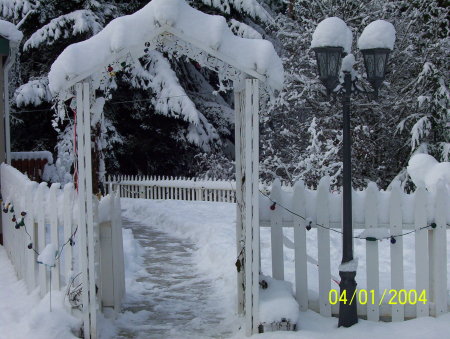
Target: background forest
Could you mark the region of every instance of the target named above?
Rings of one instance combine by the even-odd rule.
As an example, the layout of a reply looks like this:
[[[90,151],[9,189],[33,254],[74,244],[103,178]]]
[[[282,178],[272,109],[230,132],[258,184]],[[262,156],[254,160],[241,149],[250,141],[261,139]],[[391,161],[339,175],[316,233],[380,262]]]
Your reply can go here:
[[[340,153],[341,139],[341,107],[337,98],[327,96],[317,77],[315,59],[310,47],[312,33],[319,22],[329,16],[341,17],[352,30],[355,41],[366,25],[377,18],[393,23],[397,31],[396,46],[391,54],[385,83],[376,102],[364,95],[355,96],[352,102],[353,176],[354,187],[365,187],[369,179],[384,189],[397,177],[407,188],[410,184],[405,169],[412,152],[425,152],[431,154],[441,161],[449,161],[450,149],[449,37],[448,4],[446,0],[217,0],[190,0],[190,5],[207,13],[224,15],[234,34],[247,38],[271,40],[282,59],[285,69],[285,87],[276,99],[263,104],[260,119],[260,158],[262,179],[269,180],[279,177],[290,183],[300,178],[314,187],[322,176],[330,174],[334,187],[340,186],[342,165]],[[187,59],[175,59],[158,52],[152,52],[137,62],[131,62],[124,68],[112,71],[110,90],[107,94],[98,131],[103,141],[100,149],[108,174],[143,174],[223,177],[233,178],[234,121],[233,95],[214,73]],[[12,71],[12,151],[50,150],[57,157],[58,179],[63,181],[72,164],[73,121],[70,115],[63,117],[56,114],[48,87],[47,75],[53,62],[66,46],[85,39],[97,33],[114,18],[133,13],[146,5],[148,1],[60,0],[0,0],[0,18],[17,24],[24,34],[17,61]],[[364,80],[362,58],[353,45],[362,84],[370,88]],[[192,120],[193,115],[202,124],[194,126]]]

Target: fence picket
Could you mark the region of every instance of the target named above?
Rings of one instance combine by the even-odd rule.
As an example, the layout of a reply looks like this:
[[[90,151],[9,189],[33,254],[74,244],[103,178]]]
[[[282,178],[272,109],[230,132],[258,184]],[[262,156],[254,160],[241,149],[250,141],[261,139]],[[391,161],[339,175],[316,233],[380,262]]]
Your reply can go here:
[[[317,227],[318,251],[319,279],[319,306],[320,314],[327,317],[331,316],[331,306],[328,299],[328,294],[331,288],[331,278],[330,255],[330,231],[321,227]],[[329,227],[329,193],[330,181],[329,177],[325,177],[320,180],[317,191],[316,212],[316,217],[317,223],[326,227]]]
[[[379,292],[379,260],[378,241],[366,241],[366,250],[367,288],[369,291],[374,290],[374,302],[367,302],[367,319],[371,321],[379,321],[379,308],[378,304]],[[366,229],[376,229],[378,226],[378,201],[377,196],[378,190],[375,183],[370,182],[366,191],[365,206],[365,223]]]
[[[430,231],[432,239],[430,251],[431,259],[430,292],[430,296],[434,301],[433,315],[438,316],[448,311],[447,300],[448,296],[447,285],[447,256],[445,255],[447,252],[447,234],[446,229],[447,217],[449,202],[448,193],[445,185],[438,185],[436,193],[435,220],[436,228]]]
[[[301,311],[308,311],[308,295],[307,255],[305,221],[298,216],[294,215],[294,232],[295,254],[295,273],[296,295],[296,299],[299,305]],[[292,202],[292,208],[293,212],[304,217],[306,215],[305,202],[305,187],[303,181],[298,181],[294,187],[294,194]]]
[[[73,183],[69,183],[64,186],[63,193],[63,208],[64,218],[63,222],[64,228],[64,239],[67,240],[72,234],[72,214],[74,194]],[[73,269],[72,265],[73,255],[73,248],[71,245],[64,253],[64,270],[63,274],[65,278],[65,284],[68,285],[69,281]]]
[[[415,193],[414,210],[415,230],[416,228],[415,239],[415,253],[416,275],[416,290],[419,295],[422,291],[426,291],[426,295],[429,296],[429,273],[428,230],[419,228],[426,226],[427,222],[426,200],[426,192],[424,187],[418,187]],[[429,307],[428,303],[417,302],[416,307],[417,313],[417,317],[429,316]]]
[[[58,214],[57,210],[58,206],[57,201],[57,192],[60,188],[60,183],[53,183],[50,188],[48,204],[48,208],[50,217],[50,243],[54,245],[56,249],[60,250],[60,246],[58,232]],[[55,266],[52,270],[51,281],[52,289],[60,290],[60,261],[58,260],[55,262]]]
[[[47,183],[41,183],[38,187],[36,195],[37,208],[38,216],[37,214],[38,234],[38,240],[37,249],[40,254],[43,251],[46,245],[45,232],[45,219],[44,196],[44,192],[47,187]],[[42,264],[38,266],[38,276],[40,291],[40,295],[43,296],[47,293],[47,276],[46,267]]]
[[[282,215],[282,209],[276,206],[276,203],[274,204],[275,210],[271,210],[270,216],[271,226],[271,238],[272,260],[272,272],[273,278],[280,280],[284,280],[284,267],[283,244]],[[270,198],[275,202],[282,202],[281,201],[281,184],[278,178],[273,183]]]
[[[29,241],[33,247],[36,248],[34,218],[34,213],[33,209],[26,207],[33,206],[33,200],[34,196],[33,192],[35,188],[35,182],[28,182],[26,188],[26,193],[25,200],[26,198],[25,206],[27,213],[25,217],[25,224],[30,235]],[[32,250],[27,251],[27,286],[29,291],[31,291],[35,288],[36,284],[36,253]]]
[[[391,288],[398,291],[404,288],[403,259],[403,237],[395,237],[396,242],[390,245],[391,271]],[[402,204],[400,188],[400,182],[396,181],[392,186],[391,194],[389,203],[390,207],[389,215],[390,225],[390,231],[391,235],[395,235],[402,234]],[[404,305],[398,303],[390,305],[392,306],[391,313],[393,322],[404,320]]]

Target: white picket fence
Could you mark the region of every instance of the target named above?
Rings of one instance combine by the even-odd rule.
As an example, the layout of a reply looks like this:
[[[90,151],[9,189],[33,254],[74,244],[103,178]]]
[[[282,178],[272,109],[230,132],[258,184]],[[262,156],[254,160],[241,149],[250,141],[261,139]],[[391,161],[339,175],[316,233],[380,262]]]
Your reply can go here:
[[[4,247],[15,269],[19,279],[23,279],[29,291],[39,288],[41,297],[51,290],[59,290],[67,292],[72,282],[80,283],[82,280],[79,273],[82,269],[81,254],[81,229],[79,223],[78,202],[77,193],[72,184],[67,184],[62,188],[57,184],[52,184],[50,188],[44,183],[39,184],[30,180],[16,169],[6,164],[1,164],[2,229]],[[94,208],[96,236],[95,243],[96,275],[97,295],[100,306],[113,308],[119,310],[125,287],[122,236],[120,209],[120,200],[117,194],[112,194],[99,201],[95,199]],[[38,253],[41,253],[48,244],[53,244],[58,250],[55,266],[51,269],[37,262]]]
[[[399,185],[393,187],[391,191],[379,191],[374,184],[370,184],[366,190],[353,192],[353,226],[355,236],[366,230],[364,237],[396,236],[414,230],[409,236],[415,237],[415,252],[416,292],[426,290],[427,303],[388,305],[389,298],[385,296],[380,306],[382,295],[379,284],[379,241],[366,241],[366,270],[367,290],[374,290],[375,304],[358,305],[358,314],[374,321],[389,318],[395,321],[431,315],[435,316],[448,312],[447,269],[447,229],[450,218],[449,197],[445,187],[441,187],[434,195],[421,187],[411,194],[402,193]],[[331,305],[329,299],[330,288],[339,289],[332,281],[330,262],[330,229],[316,226],[318,224],[341,231],[341,193],[330,193],[329,181],[325,177],[320,183],[317,190],[307,189],[301,181],[292,187],[281,187],[279,180],[273,183],[269,198],[263,197],[260,201],[260,222],[262,227],[271,227],[271,242],[272,274],[275,279],[283,280],[285,263],[284,250],[286,246],[295,249],[295,280],[296,298],[302,311],[310,308],[326,316],[338,313],[338,304]],[[390,255],[391,289],[398,291],[405,289],[404,278],[404,269],[403,236],[395,237],[396,242],[390,245]],[[317,259],[319,282],[319,299],[309,299],[308,292],[309,285],[307,262],[312,260],[306,255],[311,247],[317,248]],[[308,243],[306,226],[310,224],[317,232],[317,244]],[[285,227],[294,227],[294,239],[293,244],[282,235]],[[271,210],[272,200],[285,207],[295,214],[276,206]],[[422,228],[435,222],[436,228]]]
[[[130,198],[157,199],[188,200],[204,201],[227,202],[236,202],[235,195],[236,186],[235,181],[209,179],[187,178],[163,176],[136,176],[125,175],[121,176],[108,176],[105,187],[107,193],[112,189],[117,189],[121,197]]]
[[[365,230],[365,236],[384,234],[394,236],[415,230],[410,236],[415,238],[415,253],[416,291],[426,291],[427,303],[389,305],[386,297],[382,304],[358,305],[358,314],[371,320],[388,319],[399,321],[409,318],[440,314],[448,312],[447,269],[447,230],[450,219],[449,197],[445,187],[440,187],[438,192],[431,193],[420,187],[413,193],[407,194],[401,191],[399,184],[388,191],[378,190],[375,184],[370,184],[366,190],[353,192],[353,226],[355,236]],[[339,288],[332,285],[330,254],[330,230],[316,226],[318,224],[341,231],[341,193],[331,192],[327,178],[323,178],[316,190],[306,188],[302,182],[298,182],[294,187],[282,186],[277,179],[269,188],[267,184],[260,184],[261,192],[271,197],[260,195],[260,227],[271,227],[271,244],[272,276],[276,279],[284,279],[285,258],[284,253],[286,246],[295,250],[295,282],[296,298],[302,311],[312,309],[326,316],[338,314],[338,304],[331,305],[329,301],[329,292],[331,288]],[[164,177],[110,176],[107,181],[109,188],[117,187],[121,197],[156,199],[169,199],[235,202],[235,182]],[[374,290],[375,300],[379,301],[381,297],[379,282],[379,241],[366,241],[366,270],[367,290]],[[404,277],[405,267],[403,245],[403,237],[395,237],[395,244],[390,244],[390,253],[391,289],[398,291],[405,289]],[[312,260],[307,254],[310,248],[317,248],[317,261],[319,280],[319,300],[308,297],[308,288],[313,289],[308,278],[307,262]],[[307,243],[306,225],[311,222],[312,229],[317,230],[317,244]],[[284,236],[284,228],[294,228],[294,239],[293,243]],[[299,217],[276,205],[275,209],[271,210],[272,200],[306,219]],[[420,229],[435,222],[436,228]]]

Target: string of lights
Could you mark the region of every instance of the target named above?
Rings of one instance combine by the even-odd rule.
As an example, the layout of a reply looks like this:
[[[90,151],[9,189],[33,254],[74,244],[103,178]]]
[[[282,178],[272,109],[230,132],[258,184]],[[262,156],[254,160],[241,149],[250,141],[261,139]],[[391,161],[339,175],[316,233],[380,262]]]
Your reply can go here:
[[[26,226],[24,219],[27,213],[23,210],[20,214],[22,219],[18,222],[15,214],[13,214],[11,221],[15,223],[15,229],[23,228],[24,231],[27,235],[30,241],[26,248],[34,251],[37,255],[41,255],[33,246],[33,240]],[[75,242],[73,239],[76,235],[78,228],[78,224],[74,231],[66,242],[62,244],[60,248],[57,252],[55,259],[55,261],[59,260],[61,256],[66,245],[74,246]],[[10,203],[6,204],[3,204],[3,213],[14,213],[14,210],[14,206]]]
[[[368,241],[375,241],[380,240],[389,239],[392,244],[396,244],[396,238],[404,236],[424,229],[431,228],[433,229],[437,227],[435,223],[430,224],[404,233],[399,234],[386,236],[382,237],[377,237],[369,236],[365,237],[357,236],[353,236],[354,239],[360,239]],[[301,215],[278,203],[269,196],[260,190],[259,192],[264,196],[269,199],[272,203],[270,207],[271,210],[275,210],[276,206],[278,206],[285,210],[291,214],[299,217],[308,223],[305,228],[309,231],[312,227],[312,221],[305,217]],[[317,223],[315,223],[318,227],[332,231],[343,235],[343,232],[333,228]]]
[[[112,105],[128,103],[130,103],[147,102],[155,100],[157,101],[163,99],[167,99],[183,97],[188,97],[192,95],[199,95],[210,94],[217,95],[215,94],[219,92],[213,92],[210,91],[206,92],[197,92],[190,95],[191,94],[184,94],[169,96],[161,96],[156,98],[140,99],[132,100],[120,101],[116,101],[106,102],[107,104]],[[53,110],[53,108],[50,108],[46,109],[39,109],[15,111],[11,113],[18,114],[22,113],[43,112],[48,112]]]

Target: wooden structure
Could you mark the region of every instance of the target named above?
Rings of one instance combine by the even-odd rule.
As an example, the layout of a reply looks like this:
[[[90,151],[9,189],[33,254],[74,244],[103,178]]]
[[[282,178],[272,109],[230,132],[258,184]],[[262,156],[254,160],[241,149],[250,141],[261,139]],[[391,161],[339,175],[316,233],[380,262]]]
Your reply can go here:
[[[257,332],[258,327],[259,273],[259,203],[258,199],[259,171],[259,99],[262,82],[282,84],[282,64],[270,43],[239,38],[233,35],[223,19],[205,14],[191,8],[182,0],[155,0],[135,14],[146,18],[144,36],[141,28],[133,37],[133,45],[129,45],[125,42],[126,47],[103,47],[109,45],[117,46],[116,36],[107,36],[113,29],[103,31],[89,40],[68,47],[55,62],[49,75],[49,85],[62,102],[68,97],[76,96],[77,114],[77,132],[80,210],[81,231],[86,240],[83,244],[85,249],[82,253],[86,266],[83,272],[86,278],[85,284],[90,288],[83,290],[86,308],[85,329],[85,338],[97,339],[93,265],[93,251],[91,242],[93,230],[92,209],[91,140],[90,111],[95,98],[95,91],[99,84],[102,76],[107,77],[107,65],[124,63],[130,55],[142,56],[153,50],[162,51],[172,55],[185,56],[220,74],[221,79],[232,80],[234,85],[235,117],[237,216],[236,236],[237,242],[237,256],[242,264],[237,283],[238,297],[238,312],[245,317],[246,333],[250,335]],[[227,42],[224,47],[239,41],[231,53],[229,49],[221,49],[220,45],[212,45],[198,38],[200,31],[184,21],[182,11],[208,24],[223,25],[219,31]],[[103,48],[96,55],[102,55],[95,64],[91,55],[83,57],[83,46],[97,46],[97,41]],[[89,61],[90,66],[80,71],[76,67],[68,71],[71,66],[67,60],[73,60],[74,54]],[[272,67],[270,72],[257,67],[260,63],[261,53],[268,51],[270,55],[266,58]],[[123,26],[119,26],[120,18],[112,21],[116,28],[123,30],[133,15],[123,18]],[[180,13],[181,30],[177,25],[177,21],[173,18]],[[173,12],[166,7],[162,10],[156,6],[173,6]],[[258,45],[261,49],[250,49],[247,45]],[[95,40],[98,36],[111,41]],[[274,74],[274,63],[278,66]],[[276,82],[272,77],[276,72]],[[249,57],[255,61],[249,63]],[[143,37],[138,43],[138,37]]]
[[[38,182],[42,182],[45,166],[53,163],[53,161],[51,153],[47,151],[38,151],[36,152],[11,152],[11,165],[18,170],[27,176],[30,180]]]
[[[82,275],[77,273],[84,267],[78,254],[85,240],[79,231],[81,226],[78,216],[74,214],[74,208],[77,203],[78,196],[73,184],[69,183],[63,187],[57,182],[48,187],[46,183],[37,183],[9,165],[1,164],[1,180],[3,200],[2,222],[5,226],[4,232],[5,248],[19,279],[23,279],[29,292],[39,289],[40,296],[44,297],[50,290],[50,280],[52,290],[58,290],[68,294],[69,310],[75,314],[83,302],[80,297]],[[98,289],[97,293],[101,308],[109,307],[119,311],[124,293],[124,266],[122,242],[122,228],[120,210],[120,197],[113,192],[100,203],[93,203],[94,221],[99,224],[100,232],[96,234],[94,244],[97,253],[95,266]],[[59,250],[51,276],[48,268],[37,263],[37,257],[49,243]],[[100,213],[104,219],[99,221]]]

